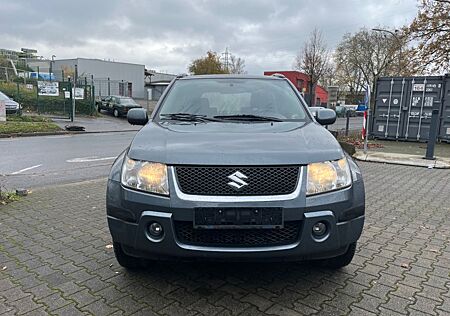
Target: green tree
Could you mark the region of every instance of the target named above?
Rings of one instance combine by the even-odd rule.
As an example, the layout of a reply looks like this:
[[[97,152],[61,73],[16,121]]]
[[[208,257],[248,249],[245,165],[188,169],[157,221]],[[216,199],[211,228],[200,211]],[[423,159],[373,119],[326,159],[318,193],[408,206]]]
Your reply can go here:
[[[224,74],[229,73],[223,66],[217,53],[212,51],[208,51],[206,56],[193,60],[188,69],[190,73],[194,75],[213,74]]]

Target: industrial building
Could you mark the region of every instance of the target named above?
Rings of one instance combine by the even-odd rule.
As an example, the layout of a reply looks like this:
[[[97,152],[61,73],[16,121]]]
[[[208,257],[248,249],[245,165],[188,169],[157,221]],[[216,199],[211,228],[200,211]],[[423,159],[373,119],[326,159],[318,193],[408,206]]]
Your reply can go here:
[[[151,70],[145,70],[145,87],[152,90],[149,96],[152,101],[158,101],[164,91],[168,86],[172,80],[177,76],[173,74],[162,73]]]
[[[73,59],[61,59],[50,61],[52,72],[54,72],[57,80],[62,80],[61,76],[67,77],[69,75],[73,76],[75,72],[75,64],[77,67],[77,72],[78,78],[87,78],[87,80],[94,79],[95,95],[122,95],[140,99],[145,99],[146,95],[144,79],[145,65],[138,64],[119,62],[85,58],[75,58]]]
[[[0,56],[14,61],[15,63],[19,60],[28,59],[37,59],[37,50],[33,49],[25,48],[21,48],[21,51],[17,51],[13,50],[0,48]]]
[[[306,96],[308,96],[310,92],[308,92],[310,79],[308,75],[298,71],[265,71],[264,75],[282,74],[290,81],[291,81],[298,90],[300,92]],[[315,99],[310,106],[317,106],[326,105],[328,101],[328,93],[326,89],[320,85],[316,85],[315,92]],[[306,101],[309,98],[305,97]]]

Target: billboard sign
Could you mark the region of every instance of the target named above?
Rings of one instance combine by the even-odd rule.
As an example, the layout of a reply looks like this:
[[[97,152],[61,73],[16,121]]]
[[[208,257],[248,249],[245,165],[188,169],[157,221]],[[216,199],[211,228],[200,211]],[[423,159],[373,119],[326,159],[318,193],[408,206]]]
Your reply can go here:
[[[75,88],[75,91],[72,87],[72,94],[73,94],[75,99],[84,99],[84,88]]]
[[[38,81],[38,95],[43,96],[59,96],[59,84],[58,82],[54,82]]]

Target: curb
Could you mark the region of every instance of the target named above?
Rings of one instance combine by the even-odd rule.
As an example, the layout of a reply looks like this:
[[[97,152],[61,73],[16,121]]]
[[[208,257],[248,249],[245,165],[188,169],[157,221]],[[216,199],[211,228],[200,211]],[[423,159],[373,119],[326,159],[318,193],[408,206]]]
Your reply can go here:
[[[0,134],[0,138],[10,138],[23,137],[42,136],[63,135],[85,134],[91,134],[110,133],[131,132],[137,132],[140,130],[121,130],[93,131],[66,131],[62,130],[64,131],[51,132],[47,132],[27,133],[16,133],[4,134]]]
[[[445,161],[438,158],[434,160],[426,160],[419,156],[385,153],[386,157],[380,156],[373,156],[372,153],[365,154],[362,152],[356,152],[353,156],[354,159],[361,161],[390,164],[420,167],[432,169],[450,169],[450,161]]]

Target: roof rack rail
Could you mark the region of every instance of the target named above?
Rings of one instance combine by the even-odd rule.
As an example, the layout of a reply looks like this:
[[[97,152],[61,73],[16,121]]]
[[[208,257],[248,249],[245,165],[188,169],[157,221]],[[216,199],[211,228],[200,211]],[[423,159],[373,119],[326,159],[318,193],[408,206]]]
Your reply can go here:
[[[271,75],[274,77],[283,78],[286,78],[283,74],[277,73]]]

